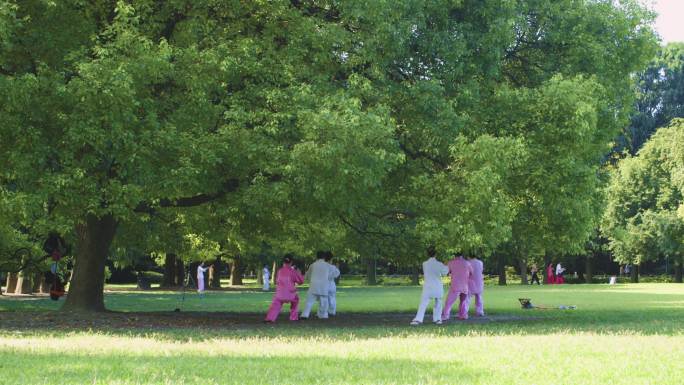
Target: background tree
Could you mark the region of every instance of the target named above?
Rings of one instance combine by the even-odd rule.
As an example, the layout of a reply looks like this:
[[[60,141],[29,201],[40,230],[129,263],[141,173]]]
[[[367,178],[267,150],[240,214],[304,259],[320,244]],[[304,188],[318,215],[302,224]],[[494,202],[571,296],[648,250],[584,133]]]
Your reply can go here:
[[[681,171],[684,164],[684,121],[676,118],[669,126],[659,129],[647,142],[637,155],[621,160],[614,171],[607,192],[607,207],[603,218],[602,229],[610,241],[610,247],[616,260],[620,263],[633,263],[638,265],[643,261],[671,255],[675,260],[681,260],[681,232],[683,187]],[[637,276],[633,274],[633,279],[638,280]]]
[[[629,125],[620,137],[617,144],[617,150],[626,149],[630,155],[635,155],[657,128],[665,126],[673,119],[684,117],[684,79],[684,43],[674,42],[661,47],[646,69],[637,73],[636,77],[637,95],[634,114]]]

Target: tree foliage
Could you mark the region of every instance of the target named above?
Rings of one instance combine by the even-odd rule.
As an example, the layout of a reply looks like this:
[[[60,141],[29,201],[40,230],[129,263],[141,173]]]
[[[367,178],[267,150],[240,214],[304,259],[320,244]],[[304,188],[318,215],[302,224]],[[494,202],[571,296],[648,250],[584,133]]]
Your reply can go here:
[[[681,261],[684,238],[684,211],[683,207],[684,181],[682,172],[684,164],[684,120],[676,119],[669,126],[661,128],[651,137],[637,155],[620,161],[613,173],[607,191],[607,205],[602,224],[603,232],[608,236],[611,249],[616,260],[621,263],[638,263],[666,256],[675,257]]]
[[[618,149],[626,149],[630,154],[635,155],[657,128],[665,126],[674,118],[684,118],[684,43],[670,43],[660,49],[658,53],[645,70],[638,72],[636,79],[637,95],[635,113],[631,119],[630,125],[625,129],[618,142]]]
[[[193,243],[258,251],[263,245],[309,253],[322,245],[354,256],[385,255],[413,265],[428,243],[445,250],[470,249],[490,253],[508,239],[529,249],[555,247],[558,252],[572,250],[589,235],[595,211],[596,167],[608,143],[628,114],[631,72],[641,68],[655,45],[649,15],[633,1],[455,1],[451,0],[355,1],[155,1],[3,0],[0,7],[0,163],[0,185],[10,185],[50,222],[72,230],[77,247],[74,279],[67,305],[74,309],[103,309],[101,296],[88,296],[103,289],[89,277],[98,276],[118,230],[126,247],[125,234],[163,232],[165,218],[181,225],[183,235],[194,234]]]

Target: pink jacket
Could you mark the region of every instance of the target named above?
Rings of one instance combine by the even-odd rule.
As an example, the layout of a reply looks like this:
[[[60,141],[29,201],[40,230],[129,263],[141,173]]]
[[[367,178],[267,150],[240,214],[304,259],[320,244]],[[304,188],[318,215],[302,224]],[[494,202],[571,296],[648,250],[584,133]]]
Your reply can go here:
[[[469,292],[471,294],[482,294],[484,286],[483,277],[483,262],[475,258],[468,261],[472,268],[472,273],[471,277],[468,282]]]
[[[304,281],[302,274],[297,270],[292,268],[289,264],[285,264],[277,273],[276,288],[275,297],[282,300],[292,301],[297,295],[296,284],[302,284]]]
[[[461,293],[468,293],[468,282],[473,273],[472,265],[461,256],[448,262],[447,266],[451,275],[451,280],[450,291]]]

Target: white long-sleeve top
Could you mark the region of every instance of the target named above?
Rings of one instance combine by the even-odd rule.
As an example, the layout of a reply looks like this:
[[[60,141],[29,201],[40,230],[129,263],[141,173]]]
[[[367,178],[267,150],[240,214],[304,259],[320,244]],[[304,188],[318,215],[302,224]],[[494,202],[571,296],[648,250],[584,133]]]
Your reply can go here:
[[[437,258],[431,257],[423,263],[424,284],[423,285],[423,294],[433,298],[442,298],[443,294],[443,285],[441,277],[446,275],[449,271],[447,266],[435,259]]]
[[[332,266],[323,259],[319,259],[312,263],[306,273],[305,278],[310,280],[309,293],[316,295],[328,295],[329,287],[329,283],[333,274],[333,270],[329,267]]]
[[[202,265],[198,265],[197,272],[197,279],[203,281],[204,279],[204,272],[205,272],[210,268],[208,267],[202,267]]]
[[[557,276],[561,274],[565,271],[565,268],[562,267],[560,263],[558,263],[556,267],[555,272]]]
[[[269,280],[270,276],[270,272],[268,268],[265,267],[263,270],[263,280]]]

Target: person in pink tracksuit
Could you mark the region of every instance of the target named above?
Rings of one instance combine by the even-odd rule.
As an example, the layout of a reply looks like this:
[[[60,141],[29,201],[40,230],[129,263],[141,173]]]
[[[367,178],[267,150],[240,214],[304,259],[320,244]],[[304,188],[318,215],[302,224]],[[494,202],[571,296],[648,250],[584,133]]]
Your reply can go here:
[[[451,275],[451,282],[442,316],[442,320],[448,320],[450,317],[451,308],[458,297],[460,300],[458,318],[464,320],[468,318],[467,309],[467,302],[469,290],[468,286],[468,282],[473,272],[472,266],[461,255],[455,256],[455,258],[448,262],[447,266]]]
[[[277,271],[276,288],[275,293],[271,304],[269,308],[264,322],[274,323],[284,303],[290,303],[290,321],[298,321],[298,307],[299,299],[295,285],[304,283],[303,276],[299,270],[292,266],[293,260],[292,255],[288,254],[283,258],[283,267]]]
[[[468,286],[469,294],[466,301],[466,307],[465,312],[468,313],[470,298],[474,296],[476,305],[476,315],[483,317],[484,315],[483,304],[483,300],[482,298],[484,286],[483,267],[483,262],[473,256],[468,256],[468,262],[472,268],[472,275],[468,282]]]

